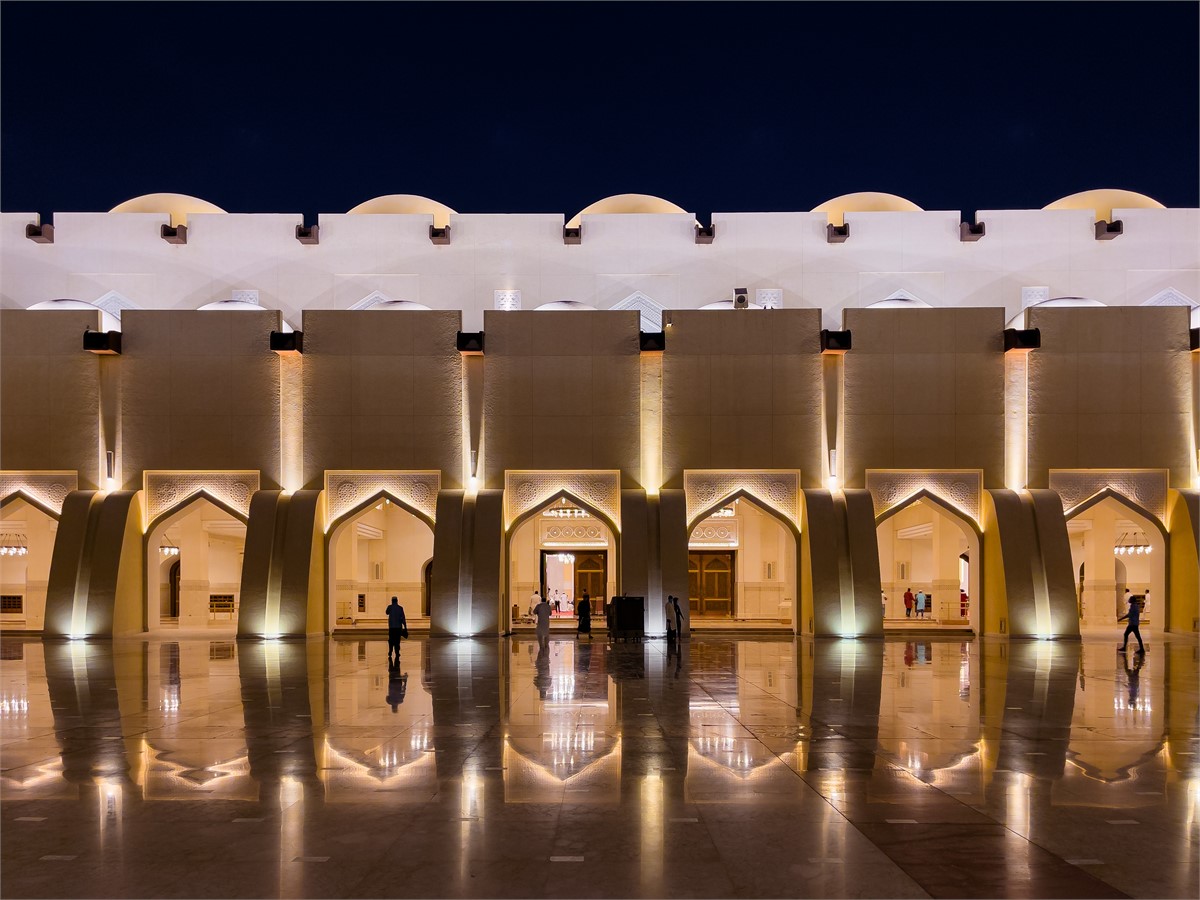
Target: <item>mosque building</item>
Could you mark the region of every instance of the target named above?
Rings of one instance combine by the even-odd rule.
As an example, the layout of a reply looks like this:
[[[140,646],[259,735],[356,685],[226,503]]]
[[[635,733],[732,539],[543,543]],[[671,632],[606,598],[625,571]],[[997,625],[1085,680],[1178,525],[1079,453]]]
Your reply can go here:
[[[462,214],[424,197],[391,194],[309,223],[297,214],[230,214],[198,198],[166,193],[135,198],[106,213],[0,214],[0,628],[66,638],[205,628],[251,638],[363,632],[384,626],[387,601],[399,596],[413,627],[438,635],[497,635],[524,628],[533,591],[560,598],[566,616],[586,590],[599,616],[612,596],[644,597],[646,633],[662,634],[664,598],[681,597],[686,629],[745,629],[815,636],[874,636],[912,623],[903,595],[922,591],[935,627],[965,633],[1072,639],[1082,626],[1115,624],[1129,593],[1144,595],[1150,628],[1178,633],[1200,630],[1200,209],[1168,209],[1141,194],[1108,189],[1070,196],[1037,210],[927,211],[888,193],[847,194],[804,213],[714,213],[708,226],[669,201],[635,193],[605,198],[574,216]]]

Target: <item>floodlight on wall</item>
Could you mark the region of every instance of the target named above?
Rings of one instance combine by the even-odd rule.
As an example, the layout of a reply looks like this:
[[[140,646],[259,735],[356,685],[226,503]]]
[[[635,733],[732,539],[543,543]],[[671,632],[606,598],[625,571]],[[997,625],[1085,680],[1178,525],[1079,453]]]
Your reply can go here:
[[[121,331],[101,331],[85,330],[83,338],[83,350],[98,355],[121,355]]]
[[[711,224],[707,226],[701,226],[698,222],[695,226],[695,243],[698,245],[708,245],[712,244],[715,236],[715,224]]]
[[[665,351],[665,336],[664,332],[649,332],[639,331],[639,348],[642,353],[660,353]]]
[[[749,305],[748,290],[745,288],[734,288],[733,309],[748,309]]]
[[[27,224],[25,230],[25,234],[26,238],[36,243],[43,244],[50,244],[54,243],[54,228],[52,224]]]
[[[26,538],[23,534],[15,533],[4,533],[0,538],[0,556],[24,556],[28,555],[28,543]]]
[[[432,244],[440,246],[449,245],[451,242],[451,229],[449,225],[439,227],[431,225],[429,228],[429,238]]]
[[[846,243],[850,235],[850,223],[847,222],[842,225],[827,224],[827,229],[826,233],[827,243],[834,244]]]
[[[563,230],[563,241],[564,245],[581,245],[581,238],[582,230],[581,226],[577,227],[573,227],[565,226]]]
[[[165,224],[161,226],[160,233],[161,238],[169,244],[176,245],[183,245],[187,244],[187,237],[188,229],[186,225],[182,225],[174,226]]]
[[[841,354],[852,350],[852,336],[850,330],[839,330],[821,329],[820,334],[820,349],[822,354]]]
[[[1006,328],[1003,332],[1003,344],[1005,352],[1016,351],[1026,352],[1031,350],[1040,349],[1040,330],[1036,328],[1025,329]]]
[[[292,356],[303,354],[303,331],[282,332],[272,331],[270,335],[270,350],[281,356],[286,355]]]
[[[458,331],[456,337],[456,349],[463,355],[483,355],[484,351],[484,332],[466,332]]]
[[[960,222],[960,242],[976,242],[983,238],[986,234],[986,226],[984,222],[979,221],[974,223],[966,222]]]
[[[318,224],[310,225],[298,224],[295,229],[295,236],[298,242],[304,245],[319,245],[320,226]]]
[[[1122,220],[1114,220],[1110,222],[1104,220],[1100,220],[1095,223],[1095,238],[1098,240],[1111,240],[1123,235],[1123,224]]]
[[[1200,328],[1191,328],[1189,331],[1189,345],[1191,351],[1200,351]]]

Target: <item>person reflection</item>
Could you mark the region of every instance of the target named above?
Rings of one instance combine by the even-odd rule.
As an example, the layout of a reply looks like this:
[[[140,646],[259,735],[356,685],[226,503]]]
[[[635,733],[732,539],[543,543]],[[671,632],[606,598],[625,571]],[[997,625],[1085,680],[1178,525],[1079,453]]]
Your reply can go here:
[[[668,670],[670,670],[670,663],[673,656],[675,660],[674,677],[679,680],[682,668],[682,661],[683,645],[681,639],[667,645],[667,658]]]
[[[398,665],[389,667],[388,682],[386,701],[391,707],[392,713],[397,713],[399,705],[403,703],[406,696],[408,673],[401,673]]]
[[[533,682],[539,693],[539,698],[544,701],[547,697],[547,692],[551,684],[549,643],[539,639],[539,648],[535,663],[535,673]]]
[[[1128,699],[1128,705],[1130,709],[1136,709],[1140,691],[1140,671],[1144,664],[1144,656],[1140,653],[1134,655],[1132,669],[1130,667],[1128,654],[1122,658],[1127,679]]]

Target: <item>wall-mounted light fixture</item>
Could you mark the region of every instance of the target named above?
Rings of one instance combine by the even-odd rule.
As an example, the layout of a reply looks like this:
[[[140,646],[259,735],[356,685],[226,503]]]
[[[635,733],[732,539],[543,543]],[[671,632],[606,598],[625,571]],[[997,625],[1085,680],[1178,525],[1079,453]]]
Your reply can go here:
[[[83,340],[83,350],[99,355],[121,355],[121,331],[99,331],[85,330]]]
[[[852,336],[850,330],[836,330],[822,329],[820,333],[820,349],[822,354],[842,354],[852,349]]]
[[[564,245],[580,245],[581,241],[582,227],[564,227],[563,232],[563,241]]]
[[[165,224],[161,226],[160,233],[161,238],[169,244],[176,245],[183,245],[187,244],[187,234],[188,230],[186,225],[173,226]]]
[[[295,230],[295,236],[298,242],[304,245],[319,245],[319,240],[320,227],[318,224],[310,225],[298,224]]]
[[[986,234],[986,226],[984,222],[980,221],[974,223],[966,222],[961,222],[959,236],[961,242],[976,242],[982,239]]]
[[[432,244],[442,246],[451,244],[451,229],[449,225],[439,227],[431,225],[429,228],[429,238]]]
[[[303,331],[282,332],[272,331],[270,335],[270,350],[281,356],[286,355],[292,356],[303,354]]]
[[[1104,220],[1100,220],[1095,223],[1095,236],[1096,240],[1113,240],[1123,234],[1123,224],[1122,220],[1114,220],[1110,222]]]
[[[1004,329],[1003,336],[1004,352],[1015,351],[1028,351],[1040,348],[1040,330],[1036,328],[1030,329],[1013,329]]]
[[[709,245],[713,243],[715,235],[715,224],[711,224],[707,226],[701,226],[698,222],[695,227],[695,243],[698,245]]]
[[[27,224],[25,230],[25,234],[26,238],[36,243],[43,244],[54,244],[54,228],[52,224]]]
[[[484,351],[484,332],[466,332],[458,331],[456,338],[456,346],[461,355],[483,355]]]
[[[847,222],[839,226],[831,223],[827,224],[827,229],[826,233],[827,243],[834,244],[846,243],[850,235],[850,223]]]

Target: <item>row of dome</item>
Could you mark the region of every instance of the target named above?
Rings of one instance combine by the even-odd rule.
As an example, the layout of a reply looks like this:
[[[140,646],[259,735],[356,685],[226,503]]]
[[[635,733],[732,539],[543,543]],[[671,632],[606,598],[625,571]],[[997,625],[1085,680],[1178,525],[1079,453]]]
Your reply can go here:
[[[1048,210],[1065,209],[1093,209],[1098,219],[1112,220],[1112,209],[1163,208],[1163,204],[1143,194],[1117,189],[1103,189],[1082,192],[1062,198],[1044,207]],[[214,204],[189,195],[170,193],[146,194],[126,201],[108,211],[112,213],[165,213],[170,215],[172,226],[185,225],[189,214],[227,212]],[[817,206],[810,212],[827,214],[832,225],[842,226],[846,212],[920,212],[922,208],[905,198],[883,192],[859,192],[836,197]],[[407,194],[390,194],[369,200],[349,210],[348,214],[424,214],[433,216],[435,227],[447,227],[451,215],[457,212],[444,204],[422,196]],[[569,228],[579,227],[583,215],[612,214],[687,214],[686,210],[667,200],[652,195],[629,193],[607,197],[584,208],[566,223]]]

